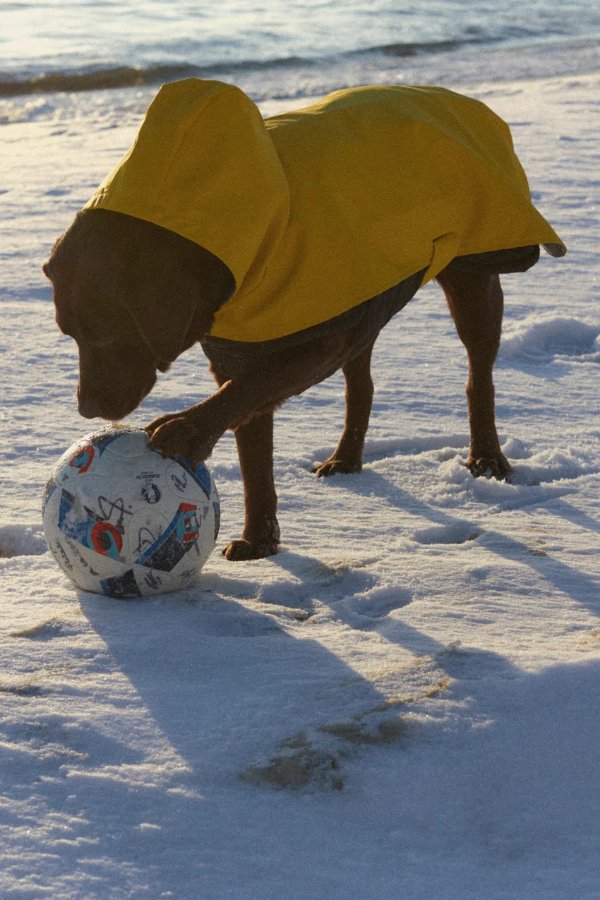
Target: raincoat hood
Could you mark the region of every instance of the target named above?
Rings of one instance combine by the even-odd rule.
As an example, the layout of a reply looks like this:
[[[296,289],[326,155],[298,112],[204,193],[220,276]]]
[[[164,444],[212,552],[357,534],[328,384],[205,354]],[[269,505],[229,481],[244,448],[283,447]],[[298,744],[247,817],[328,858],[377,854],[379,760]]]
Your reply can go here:
[[[255,104],[238,88],[218,82],[190,79],[163,86],[150,106],[133,146],[88,202],[85,208],[104,208],[141,218],[180,234],[212,252],[228,266],[235,279],[235,292],[216,314],[210,335],[227,339],[253,342],[281,338],[332,318],[425,269],[424,283],[434,277],[456,256],[541,244],[553,255],[561,256],[567,251],[556,233],[532,204],[527,179],[514,151],[508,126],[482,103],[437,87],[368,87],[335,92],[312,106],[263,120]]]

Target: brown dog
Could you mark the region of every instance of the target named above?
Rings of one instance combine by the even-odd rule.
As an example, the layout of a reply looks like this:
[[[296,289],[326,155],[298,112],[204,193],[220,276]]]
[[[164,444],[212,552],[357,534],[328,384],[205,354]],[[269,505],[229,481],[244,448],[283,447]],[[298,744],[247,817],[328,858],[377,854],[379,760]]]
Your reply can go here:
[[[346,420],[339,444],[331,456],[314,469],[318,477],[359,471],[372,402],[371,353],[379,331],[416,293],[424,277],[425,269],[320,324],[283,337],[252,342],[225,340],[210,333],[216,314],[235,292],[235,279],[229,267],[213,253],[175,231],[133,215],[109,209],[86,208],[58,242],[43,270],[53,282],[57,324],[78,343],[80,364],[79,411],[84,416],[118,420],[131,413],[154,386],[157,370],[166,371],[173,360],[196,341],[201,341],[219,388],[212,396],[189,409],[161,417],[147,426],[153,447],[167,454],[183,454],[193,461],[205,460],[227,428],[235,432],[244,486],[246,516],[242,538],[231,542],[223,552],[231,560],[261,558],[277,552],[280,538],[273,473],[273,412],[279,405],[342,368],[346,384]],[[500,339],[503,303],[499,272],[524,271],[537,261],[540,246],[531,243],[517,248],[456,256],[435,275],[443,290],[469,362],[467,394],[471,442],[466,464],[473,474],[506,478],[511,469],[500,449],[495,422],[492,371]]]

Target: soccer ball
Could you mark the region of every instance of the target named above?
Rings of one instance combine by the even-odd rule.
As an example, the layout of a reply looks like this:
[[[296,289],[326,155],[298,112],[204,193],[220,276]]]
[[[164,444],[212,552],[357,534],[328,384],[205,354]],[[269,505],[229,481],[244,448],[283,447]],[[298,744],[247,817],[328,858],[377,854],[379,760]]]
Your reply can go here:
[[[129,598],[178,590],[190,584],[197,575],[215,546],[220,520],[220,506],[216,487],[208,469],[202,464],[192,465],[182,457],[166,458],[148,447],[149,435],[141,429],[111,426],[86,436],[71,446],[58,461],[46,486],[43,502],[43,522],[47,543],[58,564],[76,586],[85,590],[120,598]]]

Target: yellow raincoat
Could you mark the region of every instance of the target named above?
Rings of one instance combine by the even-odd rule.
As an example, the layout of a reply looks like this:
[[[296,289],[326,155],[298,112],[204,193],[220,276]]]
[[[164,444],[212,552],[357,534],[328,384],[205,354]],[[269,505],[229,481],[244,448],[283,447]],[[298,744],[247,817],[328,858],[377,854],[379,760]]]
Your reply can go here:
[[[426,268],[423,284],[438,273],[456,256],[541,244],[553,255],[562,256],[567,251],[554,231],[532,204],[526,176],[515,154],[508,126],[482,103],[441,88],[392,86],[368,87],[338,91],[309,107],[263,120],[255,104],[237,87],[214,81],[189,79],[163,86],[149,108],[133,146],[89,201],[86,208],[102,208],[135,216],[178,233],[212,252],[229,267],[237,284],[231,298],[217,311],[211,336],[251,343],[279,338],[331,319]]]

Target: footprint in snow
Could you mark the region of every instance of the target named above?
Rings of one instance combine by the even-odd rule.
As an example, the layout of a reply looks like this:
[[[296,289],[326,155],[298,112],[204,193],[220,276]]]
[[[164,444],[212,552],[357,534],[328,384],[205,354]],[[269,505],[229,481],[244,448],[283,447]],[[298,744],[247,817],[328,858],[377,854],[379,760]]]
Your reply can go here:
[[[47,641],[76,634],[79,630],[74,623],[65,622],[59,618],[55,617],[45,621],[15,632],[11,632],[10,636],[14,638],[22,638],[39,641]]]
[[[463,544],[477,539],[483,533],[469,522],[458,522],[448,525],[431,527],[415,532],[413,539],[422,545],[451,544]]]
[[[332,603],[367,590],[373,586],[376,580],[375,576],[361,568],[346,564],[329,565],[321,561],[308,558],[287,551],[273,558],[275,563],[288,572],[284,578],[278,578],[261,587],[258,597],[262,602],[292,607],[302,607],[326,595]]]
[[[384,585],[373,588],[365,593],[343,600],[343,608],[353,616],[352,625],[357,628],[364,629],[375,626],[380,620],[384,619],[396,610],[403,608],[412,602],[413,596],[408,590],[389,585]]]

